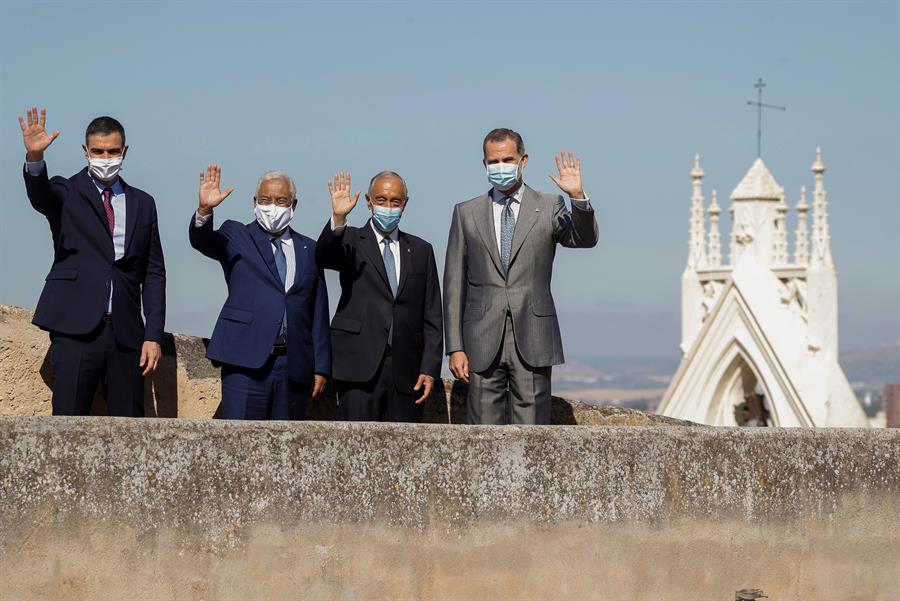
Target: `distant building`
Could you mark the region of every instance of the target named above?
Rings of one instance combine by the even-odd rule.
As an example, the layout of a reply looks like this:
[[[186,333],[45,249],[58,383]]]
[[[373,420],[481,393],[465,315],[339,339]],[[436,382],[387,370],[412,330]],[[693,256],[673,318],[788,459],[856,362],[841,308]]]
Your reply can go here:
[[[900,428],[900,384],[889,384],[885,386],[884,400],[886,419],[886,426],[892,428]]]
[[[712,425],[773,426],[870,426],[838,361],[837,280],[831,253],[824,174],[825,170],[819,148],[812,166],[814,181],[812,206],[807,201],[805,185],[800,192],[793,256],[789,251],[786,196],[761,158],[757,158],[731,195],[731,227],[728,262],[724,259],[719,227],[720,209],[714,189],[708,209],[709,232],[704,214],[703,173],[697,155],[691,175],[693,182],[688,261],[682,276],[682,361],[657,411],[664,415]],[[807,218],[812,209],[811,233]]]

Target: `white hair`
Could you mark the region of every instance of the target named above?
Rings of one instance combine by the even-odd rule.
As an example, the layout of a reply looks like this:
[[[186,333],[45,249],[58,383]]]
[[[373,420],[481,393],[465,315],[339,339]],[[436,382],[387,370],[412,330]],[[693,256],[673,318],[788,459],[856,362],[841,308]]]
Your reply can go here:
[[[257,185],[256,192],[257,196],[260,188],[265,181],[277,179],[283,179],[288,182],[292,198],[296,198],[296,188],[293,179],[285,172],[278,170],[271,170],[273,171],[268,171],[262,174],[259,179]]]
[[[372,187],[377,180],[384,178],[395,178],[400,180],[403,186],[403,191],[404,197],[408,196],[408,192],[406,183],[404,179],[397,173],[393,171],[386,170],[378,173],[370,180],[369,191],[371,194]]]

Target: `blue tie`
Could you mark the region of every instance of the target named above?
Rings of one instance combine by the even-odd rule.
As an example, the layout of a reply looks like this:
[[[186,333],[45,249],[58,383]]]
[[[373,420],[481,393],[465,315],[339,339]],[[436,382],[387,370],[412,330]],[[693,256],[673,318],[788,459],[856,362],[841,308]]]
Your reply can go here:
[[[283,242],[280,238],[273,238],[272,240],[275,246],[274,257],[278,273],[282,286],[282,290],[284,290],[286,279],[287,268],[286,263],[286,257],[282,248]],[[287,322],[287,317],[286,306],[285,306],[280,333],[282,336],[286,330]]]
[[[501,230],[500,234],[501,250],[501,264],[505,275],[507,275],[509,266],[512,242],[513,238],[516,220],[515,215],[511,207],[512,198],[507,196],[505,206],[502,210],[501,217]]]
[[[390,246],[391,242],[390,238],[385,237],[382,241],[384,245],[383,260],[392,296],[396,296],[397,289],[398,287],[396,273],[396,265],[394,256]],[[393,306],[388,338],[388,344],[391,343],[393,331]]]
[[[384,264],[387,274],[388,280],[392,294],[395,296],[397,289],[396,265],[394,255],[390,247],[391,239],[386,237],[382,241],[384,245],[383,258]]]

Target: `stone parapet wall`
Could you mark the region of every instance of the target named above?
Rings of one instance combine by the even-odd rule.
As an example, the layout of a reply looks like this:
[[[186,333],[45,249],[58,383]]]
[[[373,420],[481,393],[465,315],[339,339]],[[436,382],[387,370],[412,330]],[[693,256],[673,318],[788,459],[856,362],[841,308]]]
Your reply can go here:
[[[384,598],[732,599],[737,589],[760,588],[772,599],[872,600],[900,598],[900,430],[712,428],[639,412],[554,399],[552,422],[580,427],[447,427],[465,420],[465,387],[442,381],[421,425],[334,422],[232,422],[212,420],[219,402],[219,372],[206,358],[203,338],[167,334],[160,371],[147,382],[147,415],[183,419],[51,418],[47,335],[29,324],[31,311],[0,305],[0,416],[0,458],[0,599],[353,599]],[[337,419],[335,399],[331,390],[308,411],[313,420]],[[103,413],[103,394],[98,394],[94,411]]]
[[[616,427],[491,427],[323,422],[236,422],[168,419],[0,417],[0,599],[315,599],[319,598],[732,599],[739,588],[761,588],[771,599],[886,600],[900,597],[900,430],[735,429],[658,426]]]

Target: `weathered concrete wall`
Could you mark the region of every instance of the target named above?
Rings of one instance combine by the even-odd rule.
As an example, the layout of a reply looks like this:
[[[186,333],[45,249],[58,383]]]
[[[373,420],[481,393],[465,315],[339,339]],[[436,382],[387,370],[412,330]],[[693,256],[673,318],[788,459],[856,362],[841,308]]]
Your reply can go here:
[[[51,415],[52,371],[48,356],[49,342],[47,333],[30,324],[33,310],[0,304],[0,415]],[[145,408],[149,416],[198,418],[212,417],[218,406],[220,398],[219,372],[205,357],[204,339],[176,334],[167,334],[163,346],[163,355],[156,373],[145,382]],[[101,392],[95,398],[93,413],[105,415],[105,402]]]
[[[451,598],[732,599],[737,588],[761,588],[773,599],[896,599],[900,594],[900,430],[755,430],[667,427],[487,427],[306,422],[242,423],[160,419],[0,417],[0,599],[174,599]]]
[[[31,324],[32,310],[0,304],[0,416],[51,415],[52,369],[48,358],[49,340],[47,334]],[[205,356],[206,342],[203,338],[168,333],[162,346],[163,354],[156,373],[145,381],[145,415],[156,417],[211,418],[216,414],[220,400],[220,372]],[[554,397],[552,424],[627,425],[672,424],[695,425],[665,417],[617,407],[596,407],[583,403]],[[464,423],[466,387],[462,383],[447,380],[438,383],[431,400],[426,403],[423,418],[424,423]],[[334,390],[330,385],[324,395],[309,407],[307,418],[317,420],[339,420]],[[91,413],[105,416],[105,402],[99,389]]]

